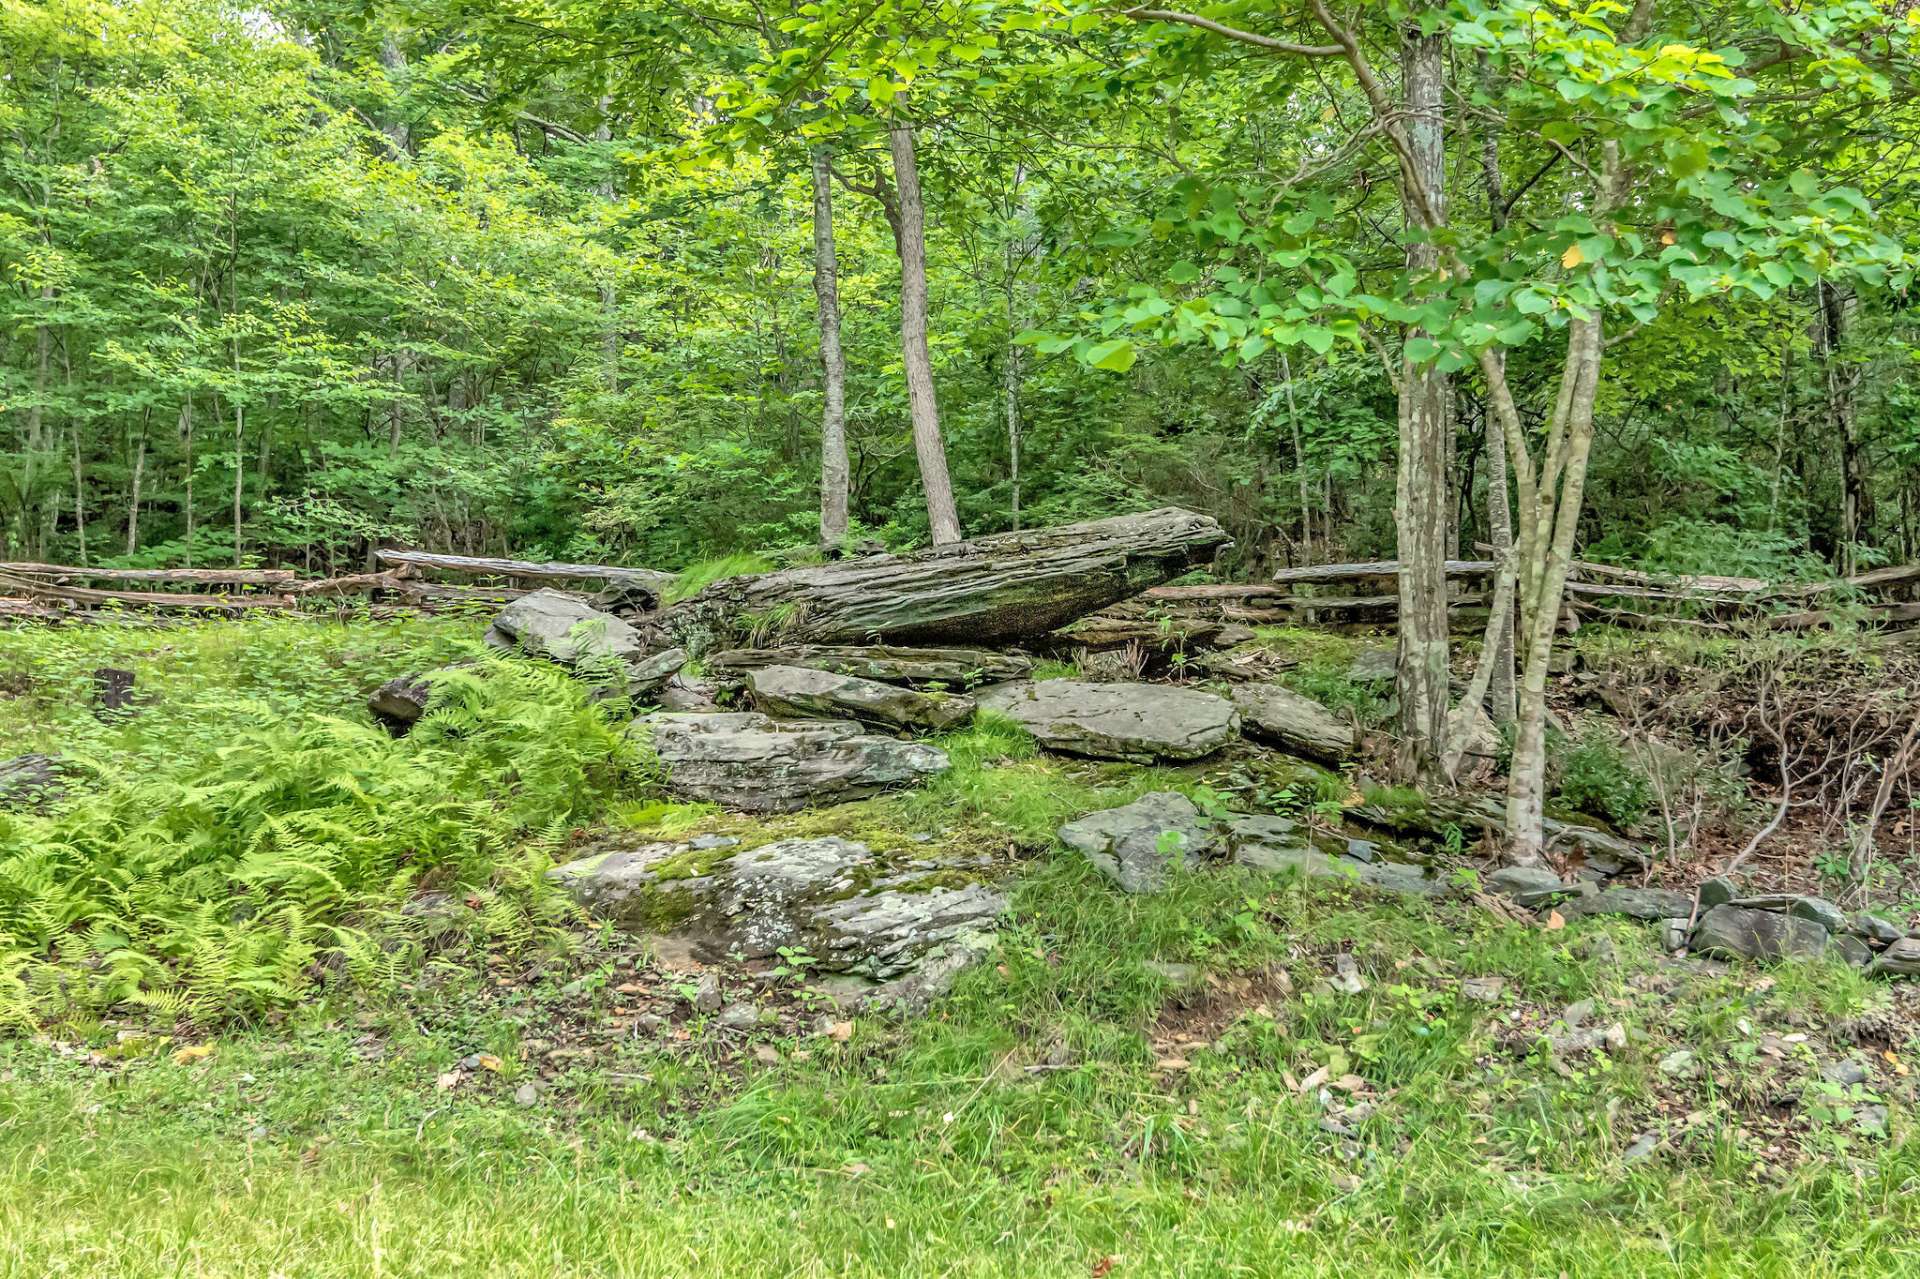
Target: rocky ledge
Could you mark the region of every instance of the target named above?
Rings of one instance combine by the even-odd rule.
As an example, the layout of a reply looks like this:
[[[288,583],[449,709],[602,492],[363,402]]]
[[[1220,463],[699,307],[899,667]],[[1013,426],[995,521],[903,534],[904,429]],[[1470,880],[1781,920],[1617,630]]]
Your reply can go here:
[[[916,1006],[944,990],[954,975],[984,951],[1005,904],[991,860],[965,861],[871,849],[865,844],[834,837],[784,839],[744,849],[733,837],[708,836],[681,843],[653,843],[579,859],[549,872],[587,912],[631,931],[684,936],[704,958],[780,959],[809,972],[843,974],[864,980],[866,1002]]]

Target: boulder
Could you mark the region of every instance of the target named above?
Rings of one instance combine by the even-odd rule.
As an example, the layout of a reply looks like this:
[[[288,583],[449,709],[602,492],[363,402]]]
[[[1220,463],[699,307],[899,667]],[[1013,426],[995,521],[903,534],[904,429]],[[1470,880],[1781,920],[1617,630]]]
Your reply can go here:
[[[734,649],[711,654],[706,660],[707,669],[720,672],[744,672],[768,666],[803,667],[884,682],[917,685],[936,683],[957,689],[1026,678],[1032,672],[1033,660],[1024,654],[963,647],[935,648],[839,645],[794,645],[768,649]]]
[[[819,972],[857,975],[886,983],[910,973],[927,960],[978,955],[1007,902],[982,866],[877,852],[860,842],[826,837],[779,840],[748,849],[695,849],[692,843],[654,844],[584,858],[548,872],[588,913],[638,932],[668,932],[690,938],[696,953],[712,958],[769,959],[785,950],[806,952]],[[958,968],[942,963],[942,979],[949,981]],[[904,991],[873,991],[893,1002]]]
[[[1727,904],[1735,900],[1739,895],[1737,887],[1731,880],[1720,876],[1715,876],[1701,882],[1698,888],[1698,909],[1703,913],[1717,906]]]
[[[368,709],[376,719],[393,731],[403,733],[421,718],[427,709],[431,688],[427,677],[420,675],[401,675],[383,684],[368,699]]]
[[[1510,898],[1520,905],[1531,908],[1543,905],[1557,896],[1575,891],[1575,886],[1562,881],[1557,873],[1544,867],[1504,866],[1493,871],[1487,878],[1487,886],[1491,892]]]
[[[918,731],[943,731],[971,721],[975,710],[975,701],[965,695],[918,691],[875,680],[808,667],[773,665],[750,670],[747,678],[755,703],[768,712],[798,716],[849,717],[895,729]]]
[[[1350,660],[1346,675],[1348,680],[1355,683],[1370,683],[1390,681],[1396,678],[1396,652],[1392,647],[1366,646],[1355,650]]]
[[[0,762],[0,810],[39,809],[59,798],[64,789],[61,781],[62,765],[57,757],[45,754],[27,754]]]
[[[945,753],[933,747],[864,732],[860,726],[846,721],[779,721],[755,712],[657,713],[635,720],[635,731],[649,733],[653,750],[665,770],[667,788],[678,795],[751,812],[791,812],[809,805],[843,802],[926,780],[950,766]]]
[[[1153,792],[1123,807],[1093,813],[1059,827],[1060,841],[1084,855],[1093,866],[1127,893],[1154,892],[1165,886],[1172,862],[1190,866],[1218,851],[1221,842],[1210,821],[1184,796],[1173,792]]]
[[[496,647],[529,652],[569,666],[599,665],[613,671],[612,662],[623,665],[647,658],[647,645],[639,632],[617,617],[593,608],[578,596],[549,588],[535,591],[509,604],[495,618],[485,638]]]
[[[1691,915],[1694,900],[1687,894],[1652,888],[1612,887],[1598,892],[1576,897],[1558,907],[1563,916],[1569,918],[1602,915],[1621,915],[1647,922]]]
[[[1829,940],[1828,930],[1816,922],[1788,914],[1724,904],[1705,913],[1696,924],[1691,943],[1695,952],[1716,957],[1776,960],[1792,957],[1817,957],[1825,951]]]
[[[1049,680],[998,685],[979,692],[980,705],[1009,716],[1029,730],[1045,748],[1073,754],[1139,763],[1198,759],[1216,751],[1239,734],[1239,715],[1226,699],[1194,689],[1160,685]]]
[[[1358,746],[1358,735],[1352,723],[1341,719],[1320,703],[1275,683],[1244,683],[1233,686],[1230,700],[1240,716],[1246,736],[1271,743],[1288,752],[1335,765],[1347,759]]]
[[[1876,974],[1895,976],[1920,976],[1920,938],[1905,937],[1892,943],[1876,957],[1870,971]]]

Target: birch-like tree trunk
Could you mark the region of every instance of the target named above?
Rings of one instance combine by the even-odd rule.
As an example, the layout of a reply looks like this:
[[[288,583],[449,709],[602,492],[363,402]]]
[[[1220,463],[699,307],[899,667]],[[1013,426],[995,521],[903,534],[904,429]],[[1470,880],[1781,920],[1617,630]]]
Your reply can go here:
[[[825,147],[815,147],[812,156],[814,259],[814,285],[817,301],[823,383],[823,405],[821,443],[820,541],[823,547],[838,547],[848,532],[850,470],[845,430],[845,361],[841,343],[837,261],[831,195],[831,158]]]
[[[910,126],[898,123],[888,131],[893,164],[896,211],[893,221],[901,270],[901,327],[903,356],[914,440],[930,523],[932,543],[940,545],[961,540],[962,534],[956,511],[941,428],[928,341],[928,292],[925,254],[923,198],[918,175],[914,139]]]

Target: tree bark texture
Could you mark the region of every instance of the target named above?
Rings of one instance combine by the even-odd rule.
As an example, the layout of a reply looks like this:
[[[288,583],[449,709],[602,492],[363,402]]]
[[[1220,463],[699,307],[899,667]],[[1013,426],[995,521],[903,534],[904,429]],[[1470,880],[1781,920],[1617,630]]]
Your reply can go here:
[[[928,511],[932,542],[937,546],[960,541],[962,534],[956,511],[941,428],[928,340],[928,298],[924,230],[924,203],[919,180],[913,133],[908,125],[894,125],[889,132],[897,207],[894,228],[901,271],[901,328],[903,357],[915,447]]]
[[[841,344],[837,262],[832,210],[830,157],[825,148],[815,148],[812,158],[814,261],[814,285],[817,302],[824,399],[821,441],[820,541],[824,547],[837,547],[846,537],[849,523],[849,463],[845,432],[845,360]]]

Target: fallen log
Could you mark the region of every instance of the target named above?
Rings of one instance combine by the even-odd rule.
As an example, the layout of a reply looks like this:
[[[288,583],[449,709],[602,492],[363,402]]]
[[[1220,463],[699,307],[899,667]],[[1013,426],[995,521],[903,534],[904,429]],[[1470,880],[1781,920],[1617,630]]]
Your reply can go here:
[[[656,603],[677,575],[641,568],[559,562],[535,562],[387,549],[379,549],[375,554],[381,562],[472,576],[500,576],[538,581],[596,581],[642,591]]]
[[[709,672],[740,673],[777,665],[816,669],[887,683],[942,683],[957,688],[979,683],[993,683],[1028,677],[1034,664],[1026,655],[974,648],[907,648],[880,646],[819,646],[799,645],[772,649],[742,649],[711,653],[703,663]]]
[[[641,619],[696,653],[744,637],[755,647],[776,639],[782,643],[996,644],[1031,639],[1174,578],[1207,561],[1232,540],[1212,518],[1173,507],[1151,512],[1049,528],[993,535],[903,555],[886,555],[721,580],[686,601]]]
[[[1278,584],[1333,583],[1368,579],[1397,577],[1400,570],[1400,560],[1382,560],[1378,561],[1301,566],[1276,570],[1270,580]],[[1497,568],[1493,561],[1472,561],[1450,560],[1445,563],[1448,577],[1488,576]]]
[[[15,578],[5,583],[10,589],[19,591],[31,598],[64,600],[87,604],[122,604],[154,609],[208,610],[234,612],[250,609],[282,609],[292,607],[294,600],[285,594],[227,595],[130,591],[110,591],[57,585],[28,578]]]
[[[230,585],[277,585],[293,582],[297,574],[291,569],[129,569],[67,566],[28,562],[0,562],[0,573],[26,577],[59,579],[62,584],[71,580],[183,583],[207,586]]]

